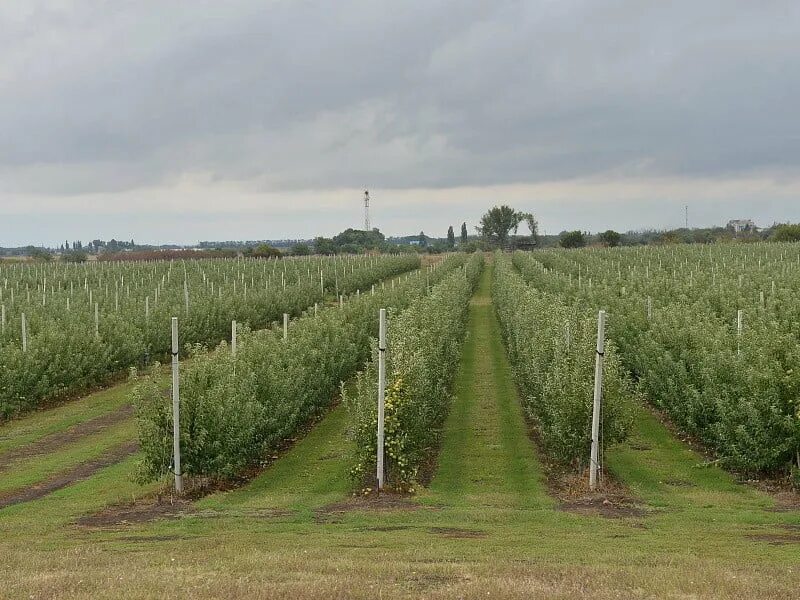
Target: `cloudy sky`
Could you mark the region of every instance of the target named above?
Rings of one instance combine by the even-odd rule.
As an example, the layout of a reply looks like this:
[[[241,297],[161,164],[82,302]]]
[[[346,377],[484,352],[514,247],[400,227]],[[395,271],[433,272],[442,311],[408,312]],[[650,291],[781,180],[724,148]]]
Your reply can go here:
[[[730,218],[753,218],[759,224],[800,219],[800,4],[797,0],[609,1],[594,0],[337,2],[246,0],[1,0],[0,5],[0,246],[102,237],[150,242],[311,237],[361,225],[363,187],[371,190],[373,225],[390,234],[419,232],[443,236],[448,225],[475,224],[487,207],[500,202],[535,213],[548,234],[567,228],[623,230],[680,226],[687,203],[691,225],[723,224]]]

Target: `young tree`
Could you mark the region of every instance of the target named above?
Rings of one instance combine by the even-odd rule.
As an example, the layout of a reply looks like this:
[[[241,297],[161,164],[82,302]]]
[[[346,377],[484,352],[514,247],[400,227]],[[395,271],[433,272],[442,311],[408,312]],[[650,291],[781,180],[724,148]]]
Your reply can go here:
[[[468,240],[468,235],[466,223],[464,222],[461,227],[461,236],[460,234],[461,242],[462,244],[466,244]]]
[[[494,207],[484,214],[481,220],[481,225],[476,228],[485,240],[491,245],[503,248],[507,246],[509,235],[512,231],[516,234],[519,224],[530,217],[535,230],[535,223],[532,216],[527,213],[519,212],[506,205]]]
[[[451,249],[455,247],[455,238],[454,231],[452,225],[448,227],[447,236],[447,246]]]

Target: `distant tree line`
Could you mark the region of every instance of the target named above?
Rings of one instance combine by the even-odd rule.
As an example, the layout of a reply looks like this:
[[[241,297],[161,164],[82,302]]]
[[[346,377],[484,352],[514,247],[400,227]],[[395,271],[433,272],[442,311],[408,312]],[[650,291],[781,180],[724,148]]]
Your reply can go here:
[[[800,224],[784,223],[761,229],[751,227],[737,232],[731,227],[633,231],[622,233],[612,230],[592,234],[579,230],[563,231],[555,235],[541,235],[533,213],[519,211],[503,204],[489,209],[475,228],[477,235],[469,236],[466,222],[462,222],[458,238],[453,225],[449,225],[444,238],[431,237],[422,231],[417,235],[388,239],[376,227],[369,231],[348,229],[330,238],[321,236],[309,241],[282,240],[280,248],[266,242],[201,242],[198,249],[187,249],[174,245],[154,246],[137,246],[133,240],[125,241],[96,239],[84,244],[79,240],[65,243],[54,249],[31,246],[0,249],[0,256],[27,258],[42,262],[51,261],[57,257],[66,262],[84,262],[94,255],[97,260],[140,260],[245,256],[266,258],[286,255],[299,256],[311,255],[358,254],[373,252],[400,252],[437,253],[457,251],[470,252],[495,249],[578,248],[589,246],[617,247],[623,246],[682,244],[702,244],[736,242],[744,243],[759,241],[800,242]],[[518,231],[524,223],[526,231]]]
[[[541,247],[553,247],[576,248],[589,245],[610,247],[623,246],[686,244],[736,243],[745,243],[763,241],[800,241],[800,224],[776,224],[771,227],[762,229],[751,229],[737,232],[729,227],[697,228],[690,229],[682,228],[667,230],[650,230],[621,233],[611,230],[595,234],[579,231],[564,231],[555,236],[541,236]]]

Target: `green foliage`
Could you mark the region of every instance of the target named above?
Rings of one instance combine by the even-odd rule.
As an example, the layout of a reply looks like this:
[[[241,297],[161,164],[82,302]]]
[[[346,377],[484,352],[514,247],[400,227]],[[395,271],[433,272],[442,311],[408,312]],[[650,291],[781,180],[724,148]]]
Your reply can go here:
[[[43,248],[30,247],[28,254],[32,260],[40,262],[48,262],[53,259],[53,255],[47,250]]]
[[[321,255],[331,255],[336,254],[337,250],[337,246],[333,240],[329,238],[321,237],[317,237],[314,241],[314,253]]]
[[[559,237],[559,243],[561,247],[569,249],[579,248],[586,245],[586,240],[582,231],[578,230],[573,230],[575,231],[563,232]]]
[[[370,251],[397,251],[386,243],[384,235],[376,228],[369,231],[357,230],[350,228],[331,238],[317,237],[314,241],[314,253],[326,255],[340,254],[360,254]]]
[[[472,240],[460,246],[460,251],[468,253],[472,253],[488,249],[488,245],[481,240]]]
[[[455,246],[455,236],[454,231],[452,225],[448,227],[447,236],[447,247],[452,250]]]
[[[62,261],[70,263],[84,263],[89,259],[86,253],[80,250],[73,250],[71,251],[66,251],[62,254],[61,259]]]
[[[253,332],[243,327],[238,335],[237,353],[234,357],[224,342],[213,351],[202,345],[191,346],[192,361],[183,364],[181,375],[181,427],[182,469],[188,476],[217,479],[235,477],[268,456],[312,417],[327,408],[334,399],[341,382],[351,377],[369,357],[371,340],[377,333],[378,308],[402,309],[425,292],[427,279],[424,274],[417,272],[399,284],[378,289],[375,294],[362,294],[345,302],[342,309],[337,306],[324,309],[315,317],[311,313],[292,322],[286,341],[280,328]],[[156,479],[170,471],[171,421],[164,416],[170,412],[169,394],[152,379],[144,378],[135,395],[143,458],[139,472],[142,480]],[[453,257],[430,275],[434,280],[458,266],[463,259]]]
[[[86,313],[69,320],[41,319],[35,318],[30,321],[27,353],[16,343],[7,343],[0,346],[0,420],[34,407],[41,400],[92,387],[102,382],[112,373],[118,373],[137,363],[145,351],[141,335],[132,324],[116,314],[106,315],[101,319],[99,336],[93,336],[93,319]]]
[[[800,241],[800,224],[781,224],[776,227],[771,236],[771,240],[777,242],[796,242]]]
[[[357,230],[350,228],[333,237],[334,244],[345,252],[352,253],[360,253],[366,250],[376,250],[381,248],[386,238],[379,230],[375,229],[369,231]]]
[[[282,256],[281,250],[267,244],[261,244],[253,248],[247,248],[242,254],[259,258],[274,258]]]
[[[599,239],[605,246],[610,247],[615,247],[620,245],[621,239],[621,234],[613,230],[608,230],[598,235]]]
[[[461,345],[464,337],[469,302],[483,265],[483,254],[474,254],[463,269],[454,273],[435,286],[428,296],[421,297],[399,314],[393,312],[388,319],[387,344],[387,391],[385,409],[385,464],[387,485],[396,489],[406,489],[415,479],[419,469],[430,457],[440,435],[441,427],[450,405],[452,382],[458,365]],[[358,376],[353,392],[345,394],[345,401],[352,416],[353,428],[357,449],[352,475],[358,484],[372,485],[375,479],[377,443],[376,439],[377,419],[377,350],[373,347],[373,361]]]
[[[658,235],[655,239],[655,243],[661,245],[665,245],[678,244],[683,242],[683,239],[679,232],[675,231],[665,231]]]
[[[294,256],[305,256],[309,255],[313,252],[311,248],[308,244],[302,243],[298,243],[293,245],[290,249],[290,254]]]
[[[527,280],[538,288],[588,306],[606,306],[610,316],[609,328],[624,365],[634,376],[642,393],[680,428],[701,440],[716,453],[721,465],[751,475],[767,473],[787,475],[800,450],[800,325],[800,305],[796,299],[800,283],[800,248],[792,244],[753,244],[745,246],[671,246],[643,249],[612,249],[573,253],[547,251],[531,256],[515,256],[515,261]],[[737,336],[737,310],[744,312],[742,335]]]
[[[534,236],[536,227],[534,218],[531,214],[517,211],[506,205],[502,205],[493,207],[483,215],[480,226],[477,229],[483,238],[493,247],[505,248],[508,244],[509,235],[512,231],[516,234],[519,224],[524,221],[528,221]]]
[[[132,366],[142,366],[167,356],[170,345],[170,317],[179,316],[181,343],[213,345],[229,336],[232,319],[252,328],[265,328],[286,313],[296,316],[326,296],[365,290],[379,280],[420,266],[417,256],[397,256],[337,258],[206,260],[174,262],[128,263],[90,263],[16,264],[0,266],[0,303],[5,307],[6,321],[0,332],[0,419],[32,408],[46,400],[64,397],[97,385]],[[26,314],[29,352],[22,352],[21,313]],[[99,335],[95,336],[94,305],[98,305]],[[189,310],[185,306],[184,284],[189,294]]]
[[[560,462],[580,468],[586,466],[591,440],[590,435],[593,395],[596,336],[596,313],[591,309],[567,301],[558,295],[544,292],[526,284],[507,256],[497,255],[495,259],[495,277],[492,290],[493,299],[516,380],[522,394],[524,409],[536,427],[540,438],[549,455]],[[604,365],[603,412],[604,443],[610,444],[623,440],[629,431],[632,421],[633,388],[618,358],[613,340],[607,340]]]

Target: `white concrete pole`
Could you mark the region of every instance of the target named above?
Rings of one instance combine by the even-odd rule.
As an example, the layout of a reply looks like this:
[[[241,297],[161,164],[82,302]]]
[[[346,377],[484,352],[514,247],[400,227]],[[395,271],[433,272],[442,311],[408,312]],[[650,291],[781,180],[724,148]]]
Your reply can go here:
[[[283,338],[285,341],[288,337],[288,330],[289,316],[287,313],[283,313]]]
[[[741,349],[741,339],[743,328],[743,310],[739,309],[737,312],[737,356],[740,355]]]
[[[26,317],[25,313],[21,313],[21,322],[22,344],[22,348],[24,353],[28,352],[27,351],[27,324]]]
[[[591,440],[590,469],[590,478],[589,485],[591,490],[596,489],[598,479],[600,443],[599,437],[601,413],[603,366],[605,346],[604,334],[606,312],[601,310],[598,314],[598,323],[596,353],[594,389],[592,421]]]
[[[379,353],[378,376],[378,411],[377,434],[377,471],[378,489],[383,490],[385,478],[384,461],[384,419],[385,397],[386,371],[386,309],[380,309],[379,314]]]
[[[180,442],[180,408],[179,403],[180,393],[179,389],[178,334],[178,321],[177,317],[172,317],[171,324],[172,329],[171,333],[172,361],[172,393],[173,415],[173,452],[175,483],[176,494],[181,494],[183,491],[183,479],[181,469]]]

